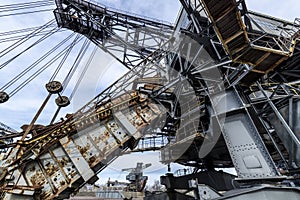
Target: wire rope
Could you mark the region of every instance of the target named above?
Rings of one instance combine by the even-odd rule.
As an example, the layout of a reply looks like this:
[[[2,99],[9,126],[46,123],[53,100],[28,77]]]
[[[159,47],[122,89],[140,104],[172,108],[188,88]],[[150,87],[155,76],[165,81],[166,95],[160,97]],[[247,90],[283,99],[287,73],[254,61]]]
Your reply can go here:
[[[28,32],[33,31],[41,27],[42,26],[35,26],[37,27],[32,27],[20,29],[8,31],[0,33],[0,36],[10,35],[15,34]],[[56,26],[54,23],[53,26]]]
[[[93,59],[97,51],[98,47],[96,46],[95,45],[94,49],[89,57],[87,62],[77,81],[76,80],[76,84],[71,94],[69,99],[72,100],[72,99],[75,94],[75,93],[77,90],[85,74]]]
[[[16,3],[12,4],[0,5],[0,9],[6,8],[10,8],[29,6],[33,6],[35,4],[42,4],[47,3],[45,2],[52,3],[53,5],[53,0],[45,0],[41,1],[37,1],[24,3]]]
[[[15,5],[9,6],[8,5],[0,6],[0,13],[3,12],[8,12],[24,9],[29,9],[43,7],[45,6],[49,6],[53,5],[53,2],[33,2],[30,4],[28,3]]]
[[[72,43],[70,47],[66,53],[56,69],[51,77],[49,81],[50,82],[54,80],[61,69],[67,58],[71,52],[77,41],[81,36],[82,35],[78,34]]]
[[[0,69],[4,68],[6,66],[21,55],[36,45],[40,43],[54,34],[58,32],[60,28],[57,28],[57,27],[53,29],[45,35],[35,42],[21,52],[17,54],[4,63],[0,65]]]
[[[79,65],[87,50],[91,42],[88,38],[86,38],[76,58],[73,64],[64,80],[62,84],[63,86],[63,91],[61,92],[64,92],[70,81],[75,72]]]
[[[82,38],[79,38],[75,41],[76,42],[69,45],[63,50],[60,52],[55,56],[47,63],[41,68],[39,69],[33,74],[24,81],[16,88],[9,93],[10,97],[14,96],[17,92],[18,92],[34,79],[48,68],[56,61],[66,53],[69,49],[74,47],[77,43],[81,41]]]
[[[0,43],[11,42],[18,40],[24,37],[25,36],[27,35],[25,34],[26,35],[22,35],[9,37],[1,39],[0,38]],[[33,37],[42,36],[46,35],[49,31],[50,30],[46,30],[44,31],[39,33],[33,36]],[[67,30],[64,29],[60,29],[56,32],[63,32]]]
[[[0,15],[0,17],[5,17],[17,15],[22,15],[35,13],[44,12],[51,11],[54,9],[43,9],[41,10],[31,11],[16,13],[6,14]]]
[[[17,81],[27,73],[33,69],[35,67],[47,57],[55,51],[69,40],[76,34],[74,33],[72,33],[66,38],[50,50],[42,56],[36,61],[16,76],[10,81],[1,88],[0,90],[5,90],[15,83]]]
[[[12,50],[16,48],[22,44],[27,41],[35,35],[43,30],[48,27],[55,23],[55,20],[53,19],[51,20],[42,26],[32,32],[10,46],[0,52],[0,58],[7,54],[8,53]]]

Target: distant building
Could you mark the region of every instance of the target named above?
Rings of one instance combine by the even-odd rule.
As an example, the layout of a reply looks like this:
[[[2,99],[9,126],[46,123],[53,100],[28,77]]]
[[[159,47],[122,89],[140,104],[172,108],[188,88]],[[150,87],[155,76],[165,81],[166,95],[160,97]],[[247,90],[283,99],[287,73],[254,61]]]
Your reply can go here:
[[[79,193],[69,199],[70,200],[124,200],[128,199],[133,200],[143,200],[144,196],[144,193],[140,192],[135,192],[125,191],[120,187],[105,187],[107,186],[97,187],[88,185],[79,191]]]

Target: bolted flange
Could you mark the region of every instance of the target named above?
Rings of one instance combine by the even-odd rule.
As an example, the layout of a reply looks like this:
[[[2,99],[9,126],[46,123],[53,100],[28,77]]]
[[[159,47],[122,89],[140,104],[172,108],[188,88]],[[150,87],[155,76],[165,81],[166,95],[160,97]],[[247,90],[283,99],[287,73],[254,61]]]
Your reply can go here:
[[[62,84],[58,81],[52,81],[46,84],[46,88],[49,93],[54,94],[61,92],[63,89],[63,88]]]
[[[5,92],[4,91],[0,91],[0,103],[4,103],[5,102],[9,99],[9,95]]]
[[[69,105],[70,103],[70,101],[68,97],[64,96],[60,96],[56,98],[55,101],[57,105],[57,106],[61,107],[65,107]]]

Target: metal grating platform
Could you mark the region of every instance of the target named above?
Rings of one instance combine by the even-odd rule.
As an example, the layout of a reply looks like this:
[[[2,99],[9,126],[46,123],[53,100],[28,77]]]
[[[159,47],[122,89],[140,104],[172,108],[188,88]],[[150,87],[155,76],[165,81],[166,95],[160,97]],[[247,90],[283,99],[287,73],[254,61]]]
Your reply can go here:
[[[249,84],[256,80],[263,75],[269,72],[275,68],[286,59],[292,55],[298,34],[296,31],[290,38],[284,38],[289,40],[289,46],[284,45],[280,39],[280,37],[264,33],[252,33],[248,32],[239,8],[239,4],[234,0],[202,0],[203,5],[209,17],[213,24],[216,32],[228,54],[230,55],[231,59],[235,62],[247,64],[254,66],[247,75],[243,77],[242,82],[246,84]]]

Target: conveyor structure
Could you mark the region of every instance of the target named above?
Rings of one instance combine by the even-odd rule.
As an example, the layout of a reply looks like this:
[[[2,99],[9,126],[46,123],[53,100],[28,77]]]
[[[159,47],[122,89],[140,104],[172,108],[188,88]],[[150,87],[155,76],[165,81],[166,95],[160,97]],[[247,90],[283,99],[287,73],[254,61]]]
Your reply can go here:
[[[30,139],[23,142],[18,142],[19,148],[11,148],[7,158],[2,157],[1,178],[1,182],[6,181],[2,188],[2,192],[8,193],[4,198],[9,198],[18,199],[26,197],[30,199],[33,197],[44,199],[61,199],[66,198],[86,183],[92,184],[98,179],[96,175],[103,169],[113,160],[128,148],[134,148],[137,142],[143,133],[144,129],[155,120],[158,120],[163,113],[163,109],[158,105],[150,101],[145,95],[138,93],[138,91],[133,91],[114,98],[107,102],[103,102],[91,110],[88,110],[89,113],[78,113],[72,116],[68,116],[66,120],[52,125],[48,127],[44,127],[37,129],[35,135]]]
[[[21,135],[25,133],[21,140],[14,141],[7,153],[2,154],[0,184],[3,199],[11,200],[18,199],[62,199],[77,191],[86,183],[94,183],[99,173],[117,157],[125,153],[152,150],[160,150],[161,162],[168,165],[173,162],[194,168],[193,173],[177,177],[170,174],[161,177],[161,183],[166,186],[167,192],[148,197],[144,199],[199,199],[203,200],[218,199],[300,199],[300,170],[299,101],[300,83],[299,78],[292,72],[299,71],[300,56],[299,39],[299,19],[292,23],[248,10],[244,0],[180,0],[182,7],[175,25],[111,9],[91,1],[77,0],[55,0],[57,8],[53,11],[58,26],[82,34],[129,69],[127,73],[78,111],[68,116],[62,121],[46,126],[29,126]],[[234,168],[237,176],[215,170],[219,168]],[[193,191],[194,197],[185,195]],[[174,191],[185,191],[180,193]]]

